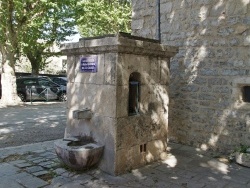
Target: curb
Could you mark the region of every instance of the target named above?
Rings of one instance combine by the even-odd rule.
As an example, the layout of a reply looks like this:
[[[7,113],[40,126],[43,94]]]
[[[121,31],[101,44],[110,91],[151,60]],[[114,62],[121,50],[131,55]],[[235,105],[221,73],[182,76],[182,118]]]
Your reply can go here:
[[[2,159],[8,157],[8,156],[16,154],[23,155],[26,153],[31,152],[37,152],[44,151],[49,149],[53,149],[54,147],[54,142],[57,140],[54,140],[50,141],[40,142],[38,143],[30,144],[19,146],[3,148],[0,148],[0,159]]]

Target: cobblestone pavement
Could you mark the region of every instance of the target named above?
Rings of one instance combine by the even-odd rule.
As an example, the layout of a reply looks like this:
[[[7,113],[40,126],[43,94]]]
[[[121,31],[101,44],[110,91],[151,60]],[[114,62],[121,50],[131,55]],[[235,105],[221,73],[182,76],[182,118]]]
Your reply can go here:
[[[48,188],[52,187],[75,188],[87,187],[91,188],[100,187],[117,187],[122,188],[133,187],[155,187],[184,188],[188,187],[195,188],[205,188],[209,187],[218,188],[243,188],[245,187],[250,188],[250,168],[243,167],[233,163],[227,163],[221,162],[222,158],[214,157],[210,154],[199,151],[197,149],[179,144],[169,143],[169,157],[164,161],[159,161],[141,168],[133,170],[129,173],[114,177],[107,174],[97,169],[92,169],[81,173],[68,170],[58,160],[53,148],[54,140],[45,142],[22,146],[0,149],[0,188],[21,188],[25,187],[30,188],[43,187]]]

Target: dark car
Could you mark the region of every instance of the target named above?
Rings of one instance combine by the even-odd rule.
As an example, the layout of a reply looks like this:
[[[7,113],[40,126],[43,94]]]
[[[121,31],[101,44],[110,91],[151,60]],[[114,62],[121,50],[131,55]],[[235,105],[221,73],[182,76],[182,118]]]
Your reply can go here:
[[[21,78],[17,78],[16,82],[17,86],[17,93],[23,102],[24,101],[31,100],[29,101],[36,100],[54,100],[67,101],[66,89],[57,84],[53,82],[49,79],[45,77],[19,77]]]
[[[66,90],[67,88],[67,77],[50,77],[51,80],[59,85],[64,89]]]
[[[67,77],[50,77],[51,80],[59,85],[66,86],[67,86]]]

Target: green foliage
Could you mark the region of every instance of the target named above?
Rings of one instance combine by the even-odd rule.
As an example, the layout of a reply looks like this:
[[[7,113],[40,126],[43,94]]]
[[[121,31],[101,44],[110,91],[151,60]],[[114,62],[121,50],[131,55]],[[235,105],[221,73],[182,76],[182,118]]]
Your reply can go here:
[[[37,13],[41,16],[34,17],[32,24],[28,25],[26,34],[23,40],[24,44],[23,49],[23,53],[27,56],[31,63],[32,67],[32,71],[34,74],[38,74],[38,71],[43,69],[46,65],[46,59],[52,56],[61,55],[57,52],[53,52],[50,47],[54,44],[59,43],[66,40],[66,37],[76,33],[74,28],[76,23],[75,22],[75,10],[76,0],[63,0],[65,1],[57,0],[45,0],[41,2],[43,2],[42,11]]]
[[[23,16],[23,11],[24,13],[23,6],[25,6],[20,1],[16,0],[9,0],[3,1],[4,0],[0,1],[0,49],[2,54],[4,58],[2,63],[4,63],[7,59],[11,67],[13,67],[16,59],[20,51],[20,47],[22,35],[24,34],[25,27],[24,27],[27,20],[28,22],[27,17]]]
[[[78,17],[77,21],[78,29],[81,35],[85,37],[89,37],[101,35],[114,33],[121,32],[126,32],[128,33],[132,31],[130,27],[131,23],[131,0],[101,0],[97,1],[93,0],[80,0],[77,4],[77,11]]]
[[[245,145],[241,144],[240,145],[238,148],[237,147],[235,151],[238,152],[242,153],[246,153],[247,149],[250,148],[250,146]]]
[[[120,31],[126,32],[130,32],[131,12],[131,0],[102,0],[98,1],[92,0],[39,0],[0,0],[0,51],[6,55],[3,57],[10,57],[10,65],[14,68],[16,60],[22,55],[26,55],[31,62],[32,68],[36,73],[45,65],[45,60],[49,57],[57,55],[50,50],[51,45],[65,41],[66,37],[75,33],[76,20],[80,31],[81,35],[86,36],[94,36],[112,33],[116,33]]]
[[[2,53],[6,52],[8,54],[13,53],[15,58],[18,58],[21,54],[26,55],[33,62],[31,67],[41,67],[45,59],[53,55],[58,55],[53,53],[49,49],[49,47],[54,44],[66,40],[66,37],[75,33],[75,9],[77,0],[21,0],[0,0],[0,49]],[[12,60],[12,68],[14,65],[16,60]],[[36,63],[40,65],[35,66]]]
[[[33,14],[38,15],[33,17],[29,25],[27,25],[26,32],[25,42],[29,43],[31,41],[36,40],[37,43],[39,40],[43,42],[50,43],[55,41],[58,42],[66,40],[66,37],[75,33],[74,31],[75,21],[75,11],[74,9],[76,4],[76,0],[63,0],[65,1],[57,0],[44,0],[37,4],[38,11],[34,10]]]

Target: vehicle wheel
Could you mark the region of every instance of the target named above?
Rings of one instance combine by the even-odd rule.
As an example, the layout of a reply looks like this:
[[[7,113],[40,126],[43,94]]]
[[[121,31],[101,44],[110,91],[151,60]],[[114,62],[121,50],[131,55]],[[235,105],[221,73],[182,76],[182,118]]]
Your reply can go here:
[[[26,96],[22,93],[18,93],[18,97],[22,100],[21,101],[25,102],[26,100]]]
[[[59,101],[67,101],[67,97],[66,93],[61,93],[59,96]]]

